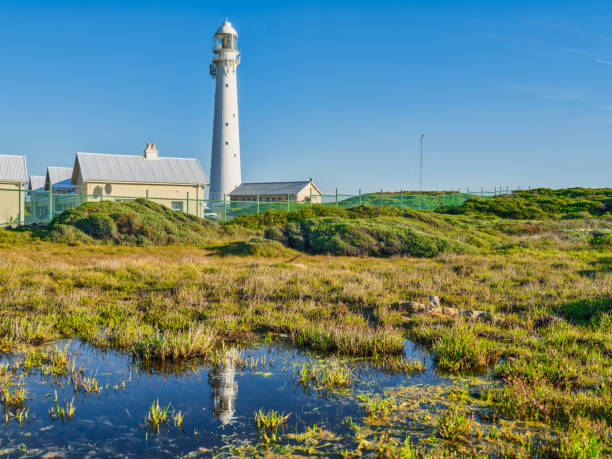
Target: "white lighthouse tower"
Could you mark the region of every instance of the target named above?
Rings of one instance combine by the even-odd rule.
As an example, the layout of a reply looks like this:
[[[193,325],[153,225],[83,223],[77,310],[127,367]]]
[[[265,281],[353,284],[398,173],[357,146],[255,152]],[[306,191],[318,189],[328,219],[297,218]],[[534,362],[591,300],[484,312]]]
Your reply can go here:
[[[237,40],[238,34],[227,19],[215,33],[213,40],[213,62],[210,66],[211,77],[216,78],[215,105],[211,161],[210,200],[222,200],[241,183],[240,151],[236,70],[240,62],[240,57]]]

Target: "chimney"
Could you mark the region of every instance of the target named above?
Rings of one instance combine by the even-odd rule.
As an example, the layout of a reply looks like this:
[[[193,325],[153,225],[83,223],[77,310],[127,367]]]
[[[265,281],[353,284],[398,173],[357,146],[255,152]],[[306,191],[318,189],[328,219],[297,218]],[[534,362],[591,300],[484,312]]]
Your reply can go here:
[[[147,143],[147,146],[144,152],[144,155],[145,159],[157,159],[158,157],[158,151],[155,143]]]

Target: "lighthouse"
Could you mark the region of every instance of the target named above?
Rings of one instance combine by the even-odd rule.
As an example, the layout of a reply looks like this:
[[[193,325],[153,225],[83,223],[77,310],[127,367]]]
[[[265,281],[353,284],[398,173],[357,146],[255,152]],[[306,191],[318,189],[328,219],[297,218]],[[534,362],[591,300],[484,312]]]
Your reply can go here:
[[[228,194],[241,184],[241,177],[237,81],[236,71],[240,61],[240,55],[238,47],[238,34],[227,19],[217,30],[213,39],[213,62],[210,66],[211,76],[216,79],[213,134],[211,161],[210,194],[209,199],[214,200],[226,199]]]

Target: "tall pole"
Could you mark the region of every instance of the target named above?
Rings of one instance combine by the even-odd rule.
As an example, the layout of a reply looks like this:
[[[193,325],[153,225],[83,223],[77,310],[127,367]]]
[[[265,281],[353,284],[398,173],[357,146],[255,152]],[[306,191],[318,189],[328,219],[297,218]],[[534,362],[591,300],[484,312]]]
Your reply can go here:
[[[419,137],[420,147],[420,164],[419,185],[419,208],[422,208],[422,179],[423,157],[423,144],[424,134],[420,134],[422,135]]]

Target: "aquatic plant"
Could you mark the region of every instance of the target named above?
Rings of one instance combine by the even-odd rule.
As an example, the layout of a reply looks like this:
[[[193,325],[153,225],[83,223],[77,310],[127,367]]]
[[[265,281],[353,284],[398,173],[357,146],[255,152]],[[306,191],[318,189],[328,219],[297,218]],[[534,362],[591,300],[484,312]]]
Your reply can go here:
[[[286,423],[291,414],[291,413],[286,414],[283,412],[278,412],[274,410],[270,410],[266,412],[263,409],[259,409],[256,413],[255,411],[254,419],[257,429],[263,429],[275,431]]]
[[[70,402],[66,402],[62,404],[58,403],[57,391],[55,391],[55,397],[54,404],[49,410],[49,416],[54,419],[59,419],[63,420],[66,419],[71,420],[73,417],[75,412],[74,401],[74,397]]]
[[[372,420],[376,419],[379,420],[387,418],[398,408],[391,398],[387,397],[382,397],[379,395],[362,394],[357,397],[358,400],[365,402],[364,406],[366,413],[366,417]]]
[[[148,427],[150,431],[159,432],[160,426],[163,425],[167,425],[168,415],[171,406],[170,402],[166,407],[159,405],[159,399],[155,399],[157,400],[153,401],[145,416],[145,425]]]
[[[442,414],[438,424],[438,434],[444,439],[452,442],[466,439],[470,432],[473,422],[472,418],[468,416],[465,412],[456,407],[452,407]]]
[[[311,384],[317,389],[324,389],[335,390],[347,388],[351,385],[354,379],[354,373],[352,369],[342,364],[336,359],[332,358],[327,360],[310,361],[303,364],[299,372],[298,381],[304,386]]]
[[[182,429],[183,422],[185,414],[180,410],[179,411],[175,411],[172,416],[173,421],[175,428],[180,429]]]
[[[5,379],[1,381],[0,394],[0,403],[6,408],[14,409],[23,407],[25,401],[27,396],[28,390],[22,379],[21,379],[15,384],[13,376],[3,378]]]

